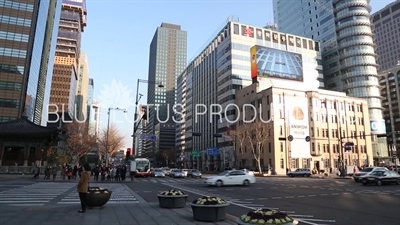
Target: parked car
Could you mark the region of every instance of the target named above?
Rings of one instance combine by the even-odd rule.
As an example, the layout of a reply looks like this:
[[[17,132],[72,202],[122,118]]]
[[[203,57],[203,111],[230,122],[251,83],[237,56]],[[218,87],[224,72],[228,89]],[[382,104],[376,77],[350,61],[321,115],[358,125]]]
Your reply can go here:
[[[386,171],[378,170],[362,177],[361,180],[361,181],[363,185],[367,185],[372,183],[381,186],[379,185],[386,184],[395,184],[400,185],[400,176],[397,172],[393,171]]]
[[[353,178],[355,182],[359,182],[363,176],[368,175],[376,171],[390,171],[385,167],[368,167],[363,169],[358,172],[356,172],[353,176]]]
[[[173,170],[172,170],[170,174],[171,177],[176,178],[183,178],[184,176],[183,172],[181,170],[177,169]]]
[[[309,177],[311,176],[311,172],[310,169],[306,168],[301,168],[297,169],[295,171],[291,171],[287,173],[287,176],[292,177]]]
[[[209,185],[210,186],[216,186],[218,187],[226,185],[242,185],[246,186],[252,184],[256,182],[256,178],[252,175],[241,170],[232,170],[230,171],[226,171],[215,176],[208,177],[205,183]]]
[[[183,173],[184,177],[187,177],[188,175],[188,171],[190,170],[186,169],[182,169],[181,172]]]
[[[163,168],[162,170],[166,176],[170,176],[170,173],[171,169],[167,168]]]
[[[164,172],[160,169],[155,169],[154,172],[154,177],[155,177],[158,178],[156,177],[165,178],[165,176]]]
[[[199,170],[195,169],[192,169],[188,171],[188,175],[187,175],[188,177],[197,178],[202,178],[202,174]]]

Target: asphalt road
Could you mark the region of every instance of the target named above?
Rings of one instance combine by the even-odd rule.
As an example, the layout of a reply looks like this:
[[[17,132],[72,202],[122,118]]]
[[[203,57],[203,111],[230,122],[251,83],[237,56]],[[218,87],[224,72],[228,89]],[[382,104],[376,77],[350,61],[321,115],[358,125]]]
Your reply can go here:
[[[148,202],[158,202],[157,193],[173,188],[181,190],[189,194],[188,202],[192,201],[200,196],[217,196],[230,201],[231,205],[228,209],[228,213],[236,216],[240,216],[251,209],[260,207],[275,208],[288,213],[299,220],[303,224],[317,225],[324,224],[355,225],[400,225],[400,186],[396,185],[378,186],[364,186],[351,180],[299,178],[275,178],[267,177],[265,178],[258,178],[257,183],[247,187],[238,186],[220,187],[210,187],[204,184],[204,180],[198,179],[149,178],[137,179],[135,183],[130,183],[126,185],[137,193]]]

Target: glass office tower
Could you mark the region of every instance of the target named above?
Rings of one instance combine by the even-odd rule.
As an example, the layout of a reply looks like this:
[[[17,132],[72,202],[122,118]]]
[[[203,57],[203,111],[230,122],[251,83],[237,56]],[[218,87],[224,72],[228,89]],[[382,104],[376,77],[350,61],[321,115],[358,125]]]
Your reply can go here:
[[[150,107],[148,128],[147,132],[150,134],[159,133],[160,135],[157,139],[157,143],[153,143],[153,149],[157,151],[170,150],[171,148],[175,148],[175,125],[172,120],[173,112],[172,107],[176,102],[176,84],[178,76],[180,75],[185,68],[187,60],[187,32],[182,30],[181,29],[180,25],[166,23],[162,23],[157,29],[150,45],[149,70],[148,80],[149,80],[148,88],[147,103],[149,104],[153,104],[158,108],[158,112],[152,107]],[[157,118],[157,113],[158,113],[159,120],[166,121],[156,129],[156,125],[160,122]],[[158,86],[159,83],[163,84],[163,88]],[[166,132],[161,130],[170,130]]]
[[[54,48],[51,47],[56,43],[52,37],[54,25],[58,24],[59,10],[61,6],[60,1],[47,1],[31,0],[22,2],[7,0],[0,0],[0,89],[0,122],[4,122],[25,116],[31,121],[39,125],[41,124],[44,101],[50,97],[45,91],[48,74],[49,61],[54,57]]]
[[[376,62],[377,55],[375,53],[374,35],[372,31],[372,23],[370,19],[371,8],[369,4],[370,0],[274,0],[274,19],[278,26],[278,30],[284,32],[288,32],[308,37],[321,42],[323,61],[325,85],[327,89],[344,92],[351,97],[358,97],[367,99],[369,109],[371,132],[373,143],[373,153],[376,160],[387,155],[387,150],[386,138],[377,138],[375,134],[386,133],[385,122],[383,119],[381,96],[377,70],[379,66]],[[346,119],[352,119],[349,113]],[[372,160],[368,161],[372,164]],[[346,132],[346,137],[349,136]]]

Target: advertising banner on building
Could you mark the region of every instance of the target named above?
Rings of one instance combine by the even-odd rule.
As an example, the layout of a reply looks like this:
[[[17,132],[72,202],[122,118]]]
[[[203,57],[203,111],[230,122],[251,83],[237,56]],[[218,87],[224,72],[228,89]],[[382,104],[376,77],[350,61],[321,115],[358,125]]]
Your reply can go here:
[[[371,134],[382,134],[386,133],[386,127],[385,120],[370,120],[370,124]]]
[[[290,158],[311,158],[310,151],[310,142],[306,142],[306,137],[310,135],[309,132],[309,122],[308,101],[306,97],[294,96],[285,96],[285,106],[287,110],[287,117],[289,129],[289,135],[293,135],[293,139],[290,143],[290,152],[291,150]]]
[[[302,55],[297,53],[290,52],[261,46],[256,45],[250,49],[251,65],[251,77],[254,78],[258,77],[275,78],[288,79],[290,80],[303,81],[303,68]],[[285,39],[284,39],[286,44],[286,37]]]

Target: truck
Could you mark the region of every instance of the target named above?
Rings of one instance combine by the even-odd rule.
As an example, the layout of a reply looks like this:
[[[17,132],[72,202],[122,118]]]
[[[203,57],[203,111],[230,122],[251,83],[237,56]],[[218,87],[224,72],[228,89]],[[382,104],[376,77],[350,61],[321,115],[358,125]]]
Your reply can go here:
[[[149,159],[145,158],[137,158],[133,160],[132,160],[130,164],[130,170],[131,174],[135,177],[150,177],[151,175],[151,170],[150,163]]]

